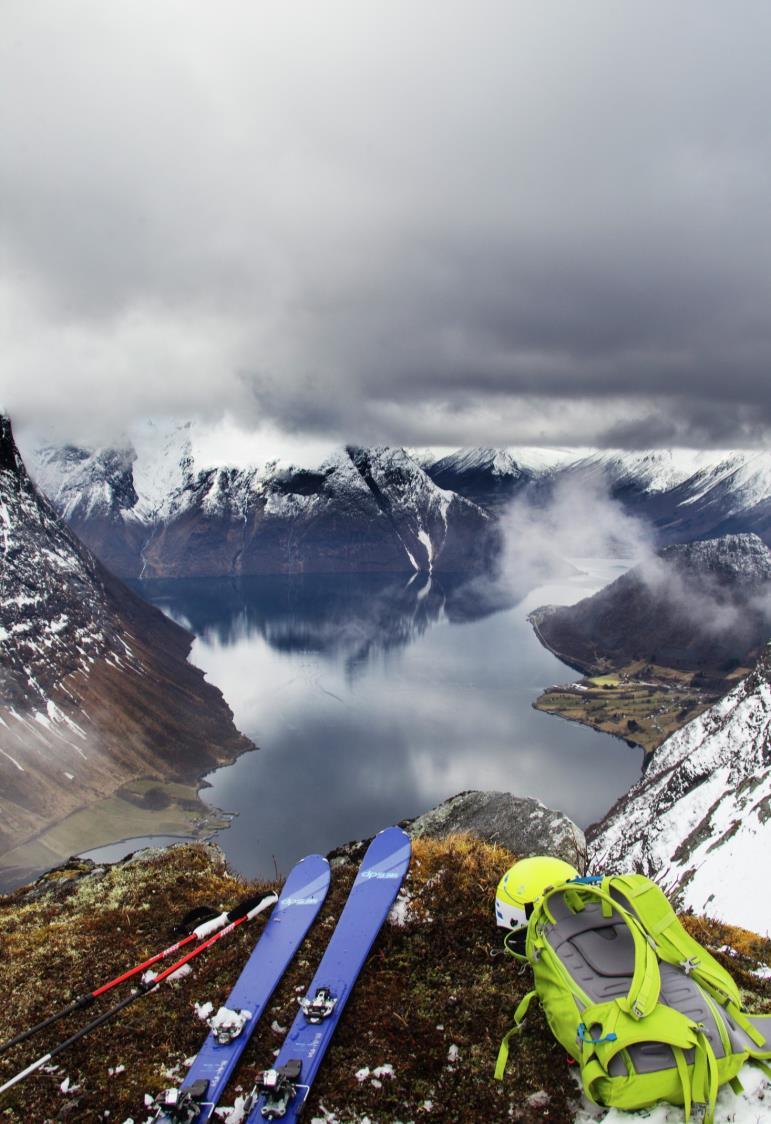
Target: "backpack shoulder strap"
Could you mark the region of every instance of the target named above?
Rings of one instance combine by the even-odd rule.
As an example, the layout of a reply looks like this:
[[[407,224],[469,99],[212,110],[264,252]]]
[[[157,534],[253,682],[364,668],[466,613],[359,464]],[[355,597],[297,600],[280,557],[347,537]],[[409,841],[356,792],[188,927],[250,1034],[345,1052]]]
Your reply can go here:
[[[628,907],[655,942],[659,958],[682,969],[688,974],[692,974],[702,984],[719,993],[721,998],[738,1006],[740,1002],[739,990],[732,977],[701,944],[688,934],[677,917],[666,894],[651,880],[642,874],[627,874],[608,877],[608,888],[622,894]]]
[[[551,925],[558,924],[549,907],[549,902],[554,895],[567,891],[580,895],[582,901],[597,899],[608,917],[615,912],[629,928],[634,944],[634,971],[627,995],[613,1001],[621,1010],[637,1019],[643,1018],[657,1007],[660,991],[660,976],[657,956],[643,929],[632,914],[620,903],[611,897],[604,887],[592,884],[583,884],[575,887],[571,884],[564,884],[547,892],[538,904],[530,920],[528,931],[528,956],[537,957],[545,941],[543,935],[544,920]]]

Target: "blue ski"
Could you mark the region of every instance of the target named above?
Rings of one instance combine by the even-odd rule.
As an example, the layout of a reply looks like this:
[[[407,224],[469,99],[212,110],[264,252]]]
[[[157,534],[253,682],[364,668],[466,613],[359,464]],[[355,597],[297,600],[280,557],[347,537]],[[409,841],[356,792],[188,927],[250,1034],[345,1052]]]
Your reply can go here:
[[[209,1119],[238,1061],[270,998],[314,920],[326,896],[330,878],[329,863],[320,855],[311,855],[298,862],[289,875],[262,933],[226,1002],[214,1020],[212,1030],[195,1059],[180,1089],[168,1091],[160,1096],[157,1124],[205,1124]]]
[[[247,1119],[247,1124],[260,1124],[264,1120],[281,1119],[291,1124],[301,1110],[359,973],[401,886],[410,861],[410,838],[400,829],[392,826],[376,836],[365,854],[347,901],[305,998],[272,1068],[261,1074],[253,1092],[258,1098]]]

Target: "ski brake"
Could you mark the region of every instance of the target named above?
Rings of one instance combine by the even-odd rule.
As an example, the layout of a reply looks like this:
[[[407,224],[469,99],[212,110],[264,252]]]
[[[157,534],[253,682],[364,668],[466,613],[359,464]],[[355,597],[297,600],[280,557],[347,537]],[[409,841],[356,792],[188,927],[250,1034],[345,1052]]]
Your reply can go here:
[[[188,1086],[184,1086],[180,1089],[170,1089],[159,1095],[156,1099],[155,1105],[158,1110],[158,1118],[165,1115],[177,1124],[190,1124],[197,1119],[204,1104],[209,1084],[208,1080],[199,1080]]]
[[[260,1109],[262,1117],[269,1120],[279,1119],[285,1115],[289,1105],[299,1088],[305,1088],[298,1083],[302,1065],[301,1059],[292,1059],[279,1069],[270,1069],[262,1072],[258,1077],[255,1090],[264,1097],[264,1102]]]

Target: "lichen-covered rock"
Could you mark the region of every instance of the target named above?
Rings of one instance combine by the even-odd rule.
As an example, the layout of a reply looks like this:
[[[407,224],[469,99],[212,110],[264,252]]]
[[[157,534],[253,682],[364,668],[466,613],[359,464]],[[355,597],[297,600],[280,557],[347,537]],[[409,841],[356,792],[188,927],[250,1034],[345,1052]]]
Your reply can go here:
[[[583,869],[586,852],[586,840],[580,828],[561,812],[550,809],[535,799],[519,797],[509,793],[490,791],[468,791],[456,795],[409,823],[407,829],[413,837],[443,838],[456,833],[470,833],[485,842],[501,845],[520,857],[541,854],[554,855]]]

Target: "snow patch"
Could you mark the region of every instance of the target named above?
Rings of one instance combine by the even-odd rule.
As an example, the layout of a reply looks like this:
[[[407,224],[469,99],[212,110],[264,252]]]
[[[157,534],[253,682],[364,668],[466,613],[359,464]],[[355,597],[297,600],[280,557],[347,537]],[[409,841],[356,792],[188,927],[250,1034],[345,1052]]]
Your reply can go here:
[[[760,1124],[771,1119],[771,1085],[758,1068],[747,1063],[738,1076],[745,1090],[737,1096],[728,1085],[723,1085],[719,1091],[713,1124]],[[574,1120],[574,1124],[632,1124],[642,1120],[647,1124],[683,1124],[683,1107],[661,1102],[653,1107],[634,1111],[624,1111],[617,1109],[603,1110],[583,1099],[581,1107]]]

